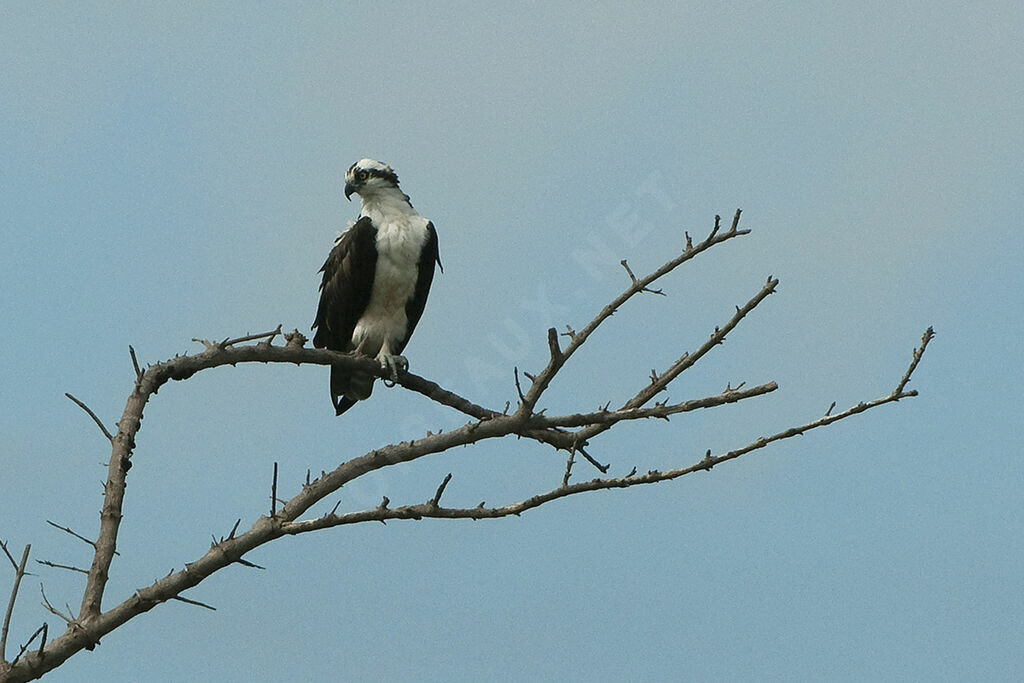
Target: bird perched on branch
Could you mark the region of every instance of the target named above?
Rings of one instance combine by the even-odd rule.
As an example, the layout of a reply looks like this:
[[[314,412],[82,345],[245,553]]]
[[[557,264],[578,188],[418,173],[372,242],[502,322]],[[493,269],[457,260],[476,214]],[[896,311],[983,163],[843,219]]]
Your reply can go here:
[[[401,355],[424,310],[436,263],[440,266],[437,238],[433,223],[418,214],[400,188],[397,175],[388,165],[365,157],[352,165],[345,175],[345,197],[351,200],[353,192],[361,196],[360,218],[339,236],[322,269],[321,297],[313,327],[316,331],[313,341],[315,347],[362,354],[377,359],[393,381],[397,381],[398,369],[408,369],[408,361]],[[337,416],[371,395],[374,376],[331,366],[330,393]]]

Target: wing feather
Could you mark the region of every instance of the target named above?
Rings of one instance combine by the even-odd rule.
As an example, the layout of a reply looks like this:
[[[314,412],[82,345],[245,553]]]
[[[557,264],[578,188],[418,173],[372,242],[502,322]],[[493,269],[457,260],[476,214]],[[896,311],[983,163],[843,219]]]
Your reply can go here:
[[[434,274],[435,263],[440,266],[437,235],[432,222],[428,222],[427,227],[428,235],[419,259],[417,281],[413,296],[406,305],[406,313],[408,324],[407,332],[396,353],[401,353],[408,342],[423,313]]]
[[[376,231],[369,217],[362,217],[339,238],[320,271],[324,274],[320,287],[321,295],[313,327],[316,331],[313,341],[314,347],[349,352],[354,328],[369,303],[377,257],[375,245]]]

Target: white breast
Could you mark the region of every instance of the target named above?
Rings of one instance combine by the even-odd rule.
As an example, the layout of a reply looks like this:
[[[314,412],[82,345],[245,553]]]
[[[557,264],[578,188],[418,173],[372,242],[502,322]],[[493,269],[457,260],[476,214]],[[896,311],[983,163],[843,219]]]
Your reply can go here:
[[[420,255],[428,237],[427,220],[415,214],[408,216],[392,217],[388,219],[373,217],[378,228],[376,239],[377,259],[374,280],[369,304],[353,331],[352,343],[364,353],[371,356],[397,353],[398,345],[405,336],[407,326],[406,305],[415,293]]]

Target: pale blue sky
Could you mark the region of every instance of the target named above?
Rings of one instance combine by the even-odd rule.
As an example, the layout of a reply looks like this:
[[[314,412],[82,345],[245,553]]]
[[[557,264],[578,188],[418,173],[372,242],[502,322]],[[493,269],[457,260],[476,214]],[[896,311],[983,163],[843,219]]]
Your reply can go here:
[[[739,206],[754,234],[719,248],[662,283],[668,297],[646,297],[614,317],[551,390],[549,410],[575,410],[627,399],[650,372],[697,346],[773,273],[782,285],[723,345],[672,388],[672,399],[716,393],[728,383],[778,381],[779,392],[746,404],[649,424],[623,425],[593,445],[615,473],[683,465],[817,416],[891,391],[928,324],[939,333],[911,384],[923,394],[674,483],[572,498],[506,521],[423,521],[338,529],[272,544],[251,554],[267,571],[231,568],[188,593],[218,612],[169,603],[132,622],[52,675],[52,680],[297,680],[1020,679],[1024,674],[1024,474],[1020,388],[1024,375],[1024,190],[1024,10],[1019,3],[649,3],[624,9],[620,4],[291,4],[7,3],[0,4],[0,274],[6,342],[1,351],[0,537],[40,558],[85,566],[88,548],[44,524],[48,518],[94,536],[108,448],[88,417],[62,396],[73,392],[114,427],[132,385],[128,343],[149,363],[195,349],[191,337],[221,338],[283,326],[307,331],[316,306],[317,272],[336,234],[358,211],[341,196],[344,169],[365,155],[393,164],[418,209],[437,224],[444,268],[408,354],[413,370],[489,406],[513,399],[512,366],[537,370],[546,358],[545,328],[583,323],[626,284],[618,259],[647,271]],[[303,478],[377,446],[462,422],[419,396],[385,388],[338,420],[332,414],[323,367],[247,367],[206,372],[161,391],[148,408],[136,451],[107,606],[204,552],[210,539],[265,512],[273,461],[280,462],[283,493],[297,490]],[[426,501],[447,471],[449,504],[506,503],[558,485],[564,460],[533,443],[486,443],[374,475],[343,490],[342,509]],[[37,566],[15,613],[12,642],[54,618],[37,606],[39,579],[55,604],[80,602],[81,577]]]

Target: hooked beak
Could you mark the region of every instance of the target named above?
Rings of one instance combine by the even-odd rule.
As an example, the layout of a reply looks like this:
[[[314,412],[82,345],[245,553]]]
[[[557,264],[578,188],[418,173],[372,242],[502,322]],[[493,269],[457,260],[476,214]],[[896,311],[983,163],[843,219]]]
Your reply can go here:
[[[356,187],[351,183],[345,183],[344,193],[347,200],[351,201],[351,195],[356,192]]]

